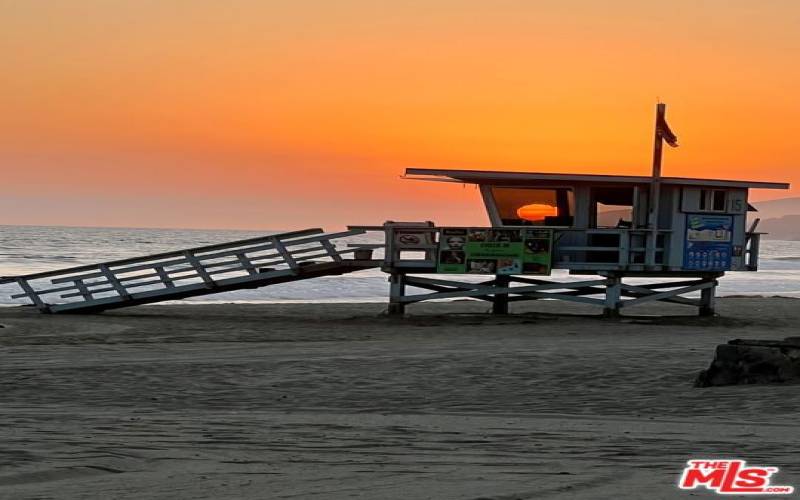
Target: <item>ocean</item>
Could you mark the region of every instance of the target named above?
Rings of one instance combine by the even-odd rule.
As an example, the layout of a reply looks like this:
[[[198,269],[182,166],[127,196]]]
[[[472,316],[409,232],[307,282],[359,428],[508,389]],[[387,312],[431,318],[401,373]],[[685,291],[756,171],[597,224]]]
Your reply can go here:
[[[54,227],[29,226],[0,226],[0,276],[13,276],[120,259],[265,235],[268,231],[200,230],[170,229]],[[388,289],[387,276],[378,269],[370,269],[346,275],[327,277],[251,290],[243,290],[187,299],[183,302],[198,303],[291,303],[314,302],[383,302],[387,300]],[[721,280],[717,295],[776,295],[800,297],[800,241],[762,240],[759,272],[729,272]],[[16,285],[0,285],[0,306],[29,303],[23,299],[10,300],[10,295],[18,291]],[[553,270],[553,279],[564,280],[585,278],[570,276],[565,271]],[[372,243],[381,243],[381,236],[376,234]]]

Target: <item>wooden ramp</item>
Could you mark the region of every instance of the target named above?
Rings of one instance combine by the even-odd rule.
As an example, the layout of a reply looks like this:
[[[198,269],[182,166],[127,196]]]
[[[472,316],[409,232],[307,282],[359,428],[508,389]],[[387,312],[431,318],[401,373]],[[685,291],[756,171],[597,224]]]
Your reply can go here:
[[[225,243],[59,270],[0,279],[0,283],[16,282],[22,291],[11,298],[27,298],[44,313],[91,313],[111,309],[264,286],[325,276],[339,275],[367,268],[379,267],[383,261],[369,258],[358,260],[351,257],[358,251],[372,249],[381,245],[351,244],[344,250],[337,249],[334,240],[365,234],[364,230],[356,229],[335,233],[325,233],[322,229],[316,228]]]

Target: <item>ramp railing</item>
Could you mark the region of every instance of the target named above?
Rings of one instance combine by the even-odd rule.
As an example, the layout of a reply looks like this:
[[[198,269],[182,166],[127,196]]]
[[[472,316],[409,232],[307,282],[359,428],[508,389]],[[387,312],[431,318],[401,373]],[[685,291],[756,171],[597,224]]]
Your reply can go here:
[[[14,277],[6,280],[16,282],[22,292],[11,296],[15,299],[27,298],[43,312],[57,312],[93,308],[124,302],[140,303],[188,296],[246,287],[251,284],[301,274],[306,269],[323,264],[333,267],[344,265],[347,257],[361,248],[358,244],[342,250],[337,249],[334,240],[364,234],[364,230],[356,229],[335,233],[326,233],[320,228],[304,230],[270,235],[249,239],[59,270]]]

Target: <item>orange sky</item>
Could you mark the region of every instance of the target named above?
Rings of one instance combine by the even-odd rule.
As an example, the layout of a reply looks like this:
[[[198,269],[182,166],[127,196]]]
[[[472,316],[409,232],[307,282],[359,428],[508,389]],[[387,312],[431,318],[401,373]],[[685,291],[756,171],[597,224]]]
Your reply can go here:
[[[3,76],[0,83],[0,224],[46,224],[185,227],[279,228],[420,219],[454,224],[484,221],[474,188],[397,180],[405,166],[649,174],[654,107],[657,97],[668,103],[668,119],[682,146],[665,152],[664,174],[793,182],[793,191],[754,192],[756,200],[800,195],[800,101],[795,94],[800,85],[800,3],[793,1],[520,1],[248,1],[0,0],[0,60]]]

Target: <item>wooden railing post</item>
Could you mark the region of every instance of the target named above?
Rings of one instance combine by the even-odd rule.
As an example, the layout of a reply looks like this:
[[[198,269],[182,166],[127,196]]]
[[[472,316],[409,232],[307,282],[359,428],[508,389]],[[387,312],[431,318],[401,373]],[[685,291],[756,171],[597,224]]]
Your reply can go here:
[[[185,251],[184,254],[185,257],[203,281],[208,288],[212,288],[216,287],[216,284],[197,257],[190,251]]]
[[[130,299],[130,295],[125,288],[120,282],[115,275],[106,264],[100,264],[98,267],[104,276],[112,286],[119,296],[124,299]]]
[[[155,266],[155,270],[161,280],[164,284],[166,288],[174,288],[175,286],[172,280],[166,271],[163,266]]]
[[[272,237],[271,239],[276,249],[281,256],[287,264],[291,269],[296,270],[298,267],[297,263],[290,253],[286,248],[283,242],[277,237]]]
[[[320,240],[322,246],[334,262],[342,262],[342,258],[336,249],[335,245],[331,241],[327,239]]]
[[[236,255],[237,259],[241,264],[244,269],[249,273],[247,274],[253,275],[258,274],[258,272],[254,265],[247,256],[243,253],[237,253]]]
[[[81,295],[83,299],[88,301],[92,299],[92,294],[82,279],[79,279],[74,282]]]
[[[630,264],[630,258],[629,254],[630,244],[630,232],[627,230],[620,230],[618,234],[619,234],[619,249],[618,262],[620,266],[624,269]]]

